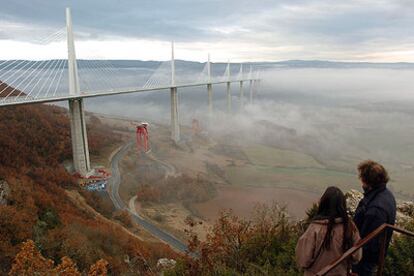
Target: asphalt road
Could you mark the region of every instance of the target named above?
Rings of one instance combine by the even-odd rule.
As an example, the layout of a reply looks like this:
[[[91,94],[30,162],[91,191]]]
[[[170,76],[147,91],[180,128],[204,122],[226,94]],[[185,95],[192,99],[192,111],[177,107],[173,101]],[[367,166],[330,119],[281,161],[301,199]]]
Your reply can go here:
[[[109,194],[112,201],[116,209],[121,210],[127,210],[130,214],[132,219],[146,230],[159,239],[165,242],[179,251],[185,253],[187,250],[187,246],[182,242],[170,234],[164,231],[151,223],[147,221],[137,214],[132,213],[129,209],[127,205],[122,201],[119,195],[119,186],[121,182],[121,177],[119,169],[119,163],[125,155],[131,146],[133,146],[133,142],[129,142],[129,143],[121,147],[116,154],[113,155],[111,162],[112,173],[112,177],[108,180]]]

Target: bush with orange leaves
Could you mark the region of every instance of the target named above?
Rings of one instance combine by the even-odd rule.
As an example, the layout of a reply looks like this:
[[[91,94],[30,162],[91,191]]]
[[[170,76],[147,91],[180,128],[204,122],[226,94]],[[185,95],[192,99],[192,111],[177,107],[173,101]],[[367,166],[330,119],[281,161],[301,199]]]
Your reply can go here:
[[[35,246],[34,242],[31,240],[23,243],[20,252],[16,256],[13,263],[12,268],[9,273],[10,276],[28,275],[41,274],[46,274],[50,273],[53,269],[54,264],[52,260],[47,259],[42,256]]]
[[[9,276],[49,275],[72,276],[80,276],[81,274],[78,270],[74,261],[66,256],[61,259],[61,263],[55,267],[53,261],[42,256],[32,240],[29,240],[21,244],[21,250],[16,256],[13,262],[12,268],[9,273]],[[88,276],[103,276],[107,275],[107,269],[108,263],[106,260],[100,259],[90,267]]]
[[[89,271],[88,276],[100,276],[107,275],[107,267],[108,263],[106,260],[100,259],[93,265],[91,267]]]
[[[253,218],[249,220],[237,217],[230,211],[222,213],[207,236],[205,241],[201,241],[193,231],[187,230],[190,236],[189,243],[190,253],[198,258],[183,258],[179,260],[174,268],[165,272],[165,275],[284,275],[299,275],[296,265],[294,251],[299,232],[295,224],[289,221],[285,209],[274,204],[271,206],[257,205]]]

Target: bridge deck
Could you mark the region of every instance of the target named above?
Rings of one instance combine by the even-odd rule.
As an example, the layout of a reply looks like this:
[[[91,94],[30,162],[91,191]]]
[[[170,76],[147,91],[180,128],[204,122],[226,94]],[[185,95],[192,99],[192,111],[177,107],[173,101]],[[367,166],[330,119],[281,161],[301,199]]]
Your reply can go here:
[[[168,90],[174,87],[179,88],[205,86],[209,84],[222,84],[229,83],[251,81],[255,81],[259,79],[250,79],[229,80],[223,81],[203,82],[180,84],[173,86],[170,85],[147,88],[142,87],[134,88],[130,88],[114,89],[102,91],[97,91],[85,93],[81,93],[80,95],[61,95],[53,97],[42,98],[24,97],[9,97],[6,99],[0,99],[0,107],[7,106],[22,105],[26,104],[43,103],[61,101],[73,99],[98,97],[123,94],[144,92],[160,90]]]

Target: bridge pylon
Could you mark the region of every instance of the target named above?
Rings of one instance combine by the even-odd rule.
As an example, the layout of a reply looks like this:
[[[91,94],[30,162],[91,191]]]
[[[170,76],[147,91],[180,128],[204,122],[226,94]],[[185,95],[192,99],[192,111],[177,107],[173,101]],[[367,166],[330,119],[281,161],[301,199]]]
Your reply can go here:
[[[172,41],[171,48],[171,86],[170,91],[171,113],[171,137],[173,141],[177,143],[180,139],[179,115],[178,104],[178,94],[176,85],[175,80],[175,69],[174,48],[174,44]]]
[[[244,106],[244,96],[243,79],[243,64],[241,64],[240,67],[239,77],[240,79],[240,110],[242,110]]]
[[[249,98],[250,104],[253,104],[253,84],[252,71],[252,67],[250,64],[250,69],[248,77],[249,81]]]
[[[232,105],[231,84],[231,78],[230,65],[230,61],[228,61],[228,64],[226,70],[227,80],[226,87],[227,105],[227,112],[230,113],[231,113],[232,109]]]
[[[207,90],[208,94],[208,115],[210,120],[211,120],[213,113],[213,97],[211,75],[211,69],[210,54],[208,54],[207,68],[208,78]]]
[[[84,110],[83,99],[81,98],[69,100],[69,112],[71,132],[72,149],[74,170],[82,176],[84,176],[91,170],[88,143]],[[77,66],[75,49],[70,8],[66,8],[67,41],[68,45],[68,68],[69,94],[72,96],[80,95],[80,90]]]

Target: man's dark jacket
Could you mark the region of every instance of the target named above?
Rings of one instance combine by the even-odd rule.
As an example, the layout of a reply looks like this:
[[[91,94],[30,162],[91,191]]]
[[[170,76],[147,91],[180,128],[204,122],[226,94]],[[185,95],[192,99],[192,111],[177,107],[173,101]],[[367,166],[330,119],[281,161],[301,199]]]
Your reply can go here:
[[[385,185],[382,186],[364,193],[364,197],[360,202],[355,212],[354,221],[360,233],[362,239],[384,223],[393,224],[395,223],[396,215],[396,202],[392,193],[387,189]],[[361,262],[374,263],[378,263],[378,261],[380,250],[380,243],[381,235],[379,235],[373,239],[363,247],[363,257]],[[392,231],[387,231],[387,249],[391,239]]]

